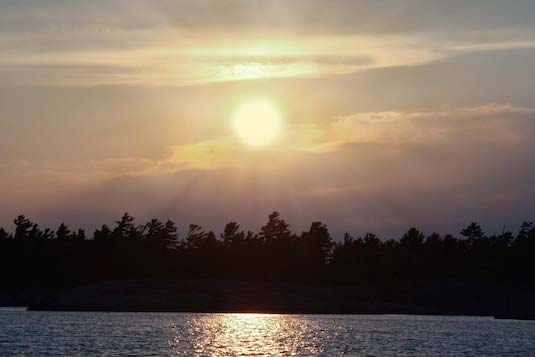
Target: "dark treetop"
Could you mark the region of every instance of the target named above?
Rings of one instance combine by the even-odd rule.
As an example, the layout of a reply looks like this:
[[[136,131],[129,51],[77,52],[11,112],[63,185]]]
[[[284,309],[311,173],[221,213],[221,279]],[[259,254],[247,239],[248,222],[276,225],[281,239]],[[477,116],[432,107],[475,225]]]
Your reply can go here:
[[[382,289],[388,287],[425,282],[442,286],[425,297],[426,302],[443,300],[441,289],[452,282],[474,287],[488,286],[504,288],[521,297],[534,290],[535,229],[532,223],[525,222],[516,233],[505,231],[498,235],[486,235],[477,223],[472,223],[460,231],[460,236],[432,234],[426,236],[416,228],[411,228],[398,240],[382,240],[372,233],[356,238],[346,233],[341,242],[335,242],[322,222],[313,222],[309,230],[298,234],[290,231],[289,225],[274,211],[258,233],[243,231],[236,222],[228,222],[219,238],[211,231],[206,232],[199,225],[192,225],[184,232],[178,230],[174,222],[155,219],[139,226],[127,212],[111,227],[104,225],[88,237],[83,230],[71,230],[63,223],[56,231],[41,228],[22,215],[14,220],[15,228],[12,233],[0,227],[0,260],[1,290],[9,292],[27,288],[65,288],[111,280],[176,280],[203,279],[263,282],[271,284],[317,285],[328,286],[375,286],[370,300],[379,299],[401,301],[406,298],[398,288]]]

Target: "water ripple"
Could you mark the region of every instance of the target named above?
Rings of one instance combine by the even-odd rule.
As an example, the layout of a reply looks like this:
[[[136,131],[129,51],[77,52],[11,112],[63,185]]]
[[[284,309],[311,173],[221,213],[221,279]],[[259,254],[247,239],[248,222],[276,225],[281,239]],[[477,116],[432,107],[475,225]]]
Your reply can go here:
[[[34,312],[0,310],[0,355],[131,355],[146,356],[165,355],[188,356],[263,356],[267,355],[302,356],[331,356],[341,355],[364,356],[414,356],[447,355],[451,356],[494,355],[535,356],[535,322],[504,320],[495,320],[490,318],[388,315],[379,316],[365,315],[311,315],[144,313]]]

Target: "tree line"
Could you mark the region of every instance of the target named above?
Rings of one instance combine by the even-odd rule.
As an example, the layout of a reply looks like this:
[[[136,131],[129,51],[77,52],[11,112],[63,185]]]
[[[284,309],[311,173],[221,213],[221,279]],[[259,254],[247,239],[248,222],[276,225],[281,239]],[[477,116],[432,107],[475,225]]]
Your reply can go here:
[[[459,232],[459,236],[433,234],[427,235],[415,228],[411,228],[398,240],[383,240],[371,232],[359,238],[346,233],[342,241],[335,241],[330,235],[326,225],[320,222],[313,222],[308,230],[298,234],[294,233],[278,212],[273,212],[258,233],[243,230],[236,222],[227,223],[219,237],[212,231],[206,231],[197,225],[192,225],[181,235],[175,222],[155,219],[139,226],[133,217],[126,213],[111,228],[104,224],[89,237],[83,229],[71,230],[64,222],[55,230],[45,229],[21,215],[14,220],[14,232],[0,227],[0,271],[3,289],[22,287],[61,287],[106,280],[141,279],[180,279],[201,278],[282,281],[309,283],[378,284],[401,280],[466,281],[490,282],[534,287],[535,228],[532,222],[524,222],[516,233],[505,231],[496,235],[487,235],[477,223],[473,222]]]

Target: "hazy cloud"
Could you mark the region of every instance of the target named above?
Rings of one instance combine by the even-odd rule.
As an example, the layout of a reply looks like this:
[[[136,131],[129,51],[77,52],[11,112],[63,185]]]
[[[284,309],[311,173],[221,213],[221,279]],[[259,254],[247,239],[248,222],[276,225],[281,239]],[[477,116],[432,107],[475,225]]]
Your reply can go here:
[[[80,86],[113,85],[156,85],[177,86],[246,79],[324,76],[352,73],[377,68],[420,65],[471,51],[503,50],[535,47],[535,29],[528,14],[535,12],[532,2],[516,2],[514,7],[499,1],[475,1],[468,3],[436,1],[412,1],[403,3],[391,1],[338,1],[326,3],[322,1],[188,1],[184,2],[160,1],[69,2],[44,0],[27,2],[9,1],[2,3],[0,45],[0,75],[6,83],[29,85],[57,85]]]
[[[92,176],[99,172],[106,172],[100,179],[74,180],[62,174],[57,174],[77,189],[59,196],[48,205],[21,207],[46,222],[53,222],[57,216],[77,224],[86,224],[86,219],[108,219],[125,209],[145,219],[153,215],[175,218],[184,223],[201,222],[213,229],[220,229],[225,220],[237,220],[253,228],[261,223],[269,210],[279,209],[299,228],[312,219],[324,219],[338,235],[346,230],[359,233],[372,230],[388,236],[396,234],[411,225],[419,225],[425,229],[451,230],[473,219],[479,220],[492,231],[501,228],[500,223],[512,228],[523,220],[530,219],[530,203],[535,197],[535,191],[530,179],[535,173],[530,163],[535,157],[532,139],[535,132],[535,109],[500,105],[487,105],[482,107],[450,108],[439,111],[359,113],[333,119],[323,130],[336,145],[323,152],[302,151],[298,148],[261,153],[246,163],[235,157],[220,168],[195,167],[195,162],[181,163],[186,157],[172,157],[163,161],[115,160],[88,163],[85,170],[75,169],[77,173]],[[214,160],[224,154],[215,149]],[[15,202],[8,192],[7,202]]]

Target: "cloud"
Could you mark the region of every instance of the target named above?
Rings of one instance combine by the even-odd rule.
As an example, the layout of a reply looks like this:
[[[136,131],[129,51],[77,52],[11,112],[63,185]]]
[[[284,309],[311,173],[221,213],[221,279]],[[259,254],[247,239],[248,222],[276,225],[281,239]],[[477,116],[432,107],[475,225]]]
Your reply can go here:
[[[206,33],[185,35],[177,32],[149,33],[126,33],[119,36],[139,40],[129,47],[100,45],[94,48],[74,49],[52,44],[47,48],[40,48],[48,40],[57,41],[56,36],[42,38],[38,33],[31,37],[38,47],[14,45],[9,46],[0,56],[0,73],[13,83],[31,85],[97,86],[102,85],[177,86],[250,79],[323,76],[348,73],[375,68],[427,63],[442,57],[439,52],[429,49],[417,38],[402,38],[395,36],[387,38],[302,36],[263,34],[247,35],[231,33],[215,34]],[[76,43],[83,41],[74,33],[69,41]],[[97,35],[107,37],[106,33]]]
[[[514,38],[504,42],[486,43],[463,41],[437,43],[435,39],[420,35],[400,36],[302,36],[263,34],[256,34],[255,39],[248,35],[226,33],[224,38],[219,34],[184,35],[180,33],[166,32],[160,34],[151,32],[149,37],[159,39],[150,43],[146,39],[148,34],[141,34],[138,42],[126,47],[117,46],[81,49],[73,49],[51,46],[47,49],[41,48],[43,40],[38,33],[31,37],[40,47],[20,48],[16,45],[9,46],[0,56],[0,73],[9,83],[29,85],[92,86],[118,85],[143,86],[184,86],[218,82],[270,78],[307,77],[321,77],[351,73],[380,68],[423,65],[466,52],[531,48],[535,48],[535,40],[518,41]],[[75,35],[69,41],[76,43],[84,41]],[[134,40],[139,34],[125,34],[121,35]]]
[[[446,141],[451,142],[459,140],[471,140],[477,142],[494,142],[498,143],[509,142],[515,144],[519,141],[527,139],[525,128],[532,128],[532,122],[535,118],[535,110],[531,108],[517,107],[506,105],[489,104],[484,106],[475,107],[445,108],[441,110],[409,112],[382,112],[360,113],[352,115],[336,117],[324,130],[325,137],[333,136],[337,139],[333,142],[386,142],[394,144],[430,142],[436,144]]]
[[[532,23],[520,21],[534,8],[528,3],[513,7],[487,1],[474,4],[412,1],[408,6],[393,2],[352,2],[342,1],[335,3],[297,1],[283,4],[272,1],[251,2],[229,1],[174,2],[162,1],[151,2],[129,1],[78,3],[59,1],[25,2],[9,2],[3,6],[0,21],[3,25],[0,37],[0,75],[4,83],[46,86],[101,86],[114,85],[137,86],[185,86],[219,82],[268,78],[321,77],[353,73],[380,68],[422,65],[467,52],[535,48]],[[484,22],[480,14],[487,14]]]

